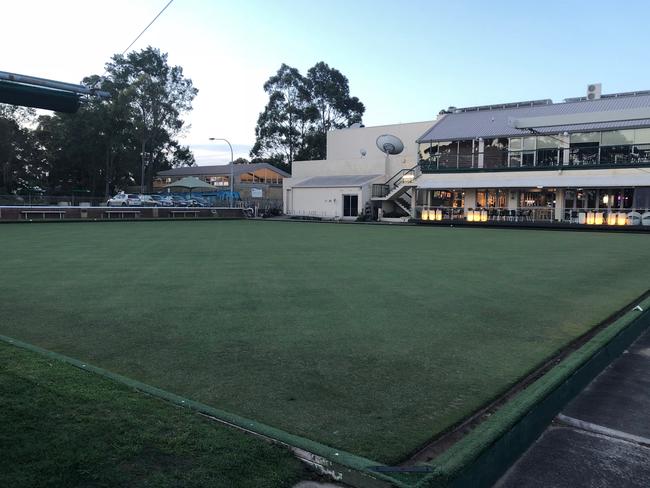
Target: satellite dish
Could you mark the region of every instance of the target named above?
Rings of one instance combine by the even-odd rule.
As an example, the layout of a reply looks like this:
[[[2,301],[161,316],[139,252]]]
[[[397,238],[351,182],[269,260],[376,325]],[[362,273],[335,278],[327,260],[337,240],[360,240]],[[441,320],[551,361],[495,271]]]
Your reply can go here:
[[[404,150],[404,146],[402,141],[398,137],[389,134],[385,134],[378,137],[376,141],[377,147],[388,156],[389,155],[395,155],[399,154]]]

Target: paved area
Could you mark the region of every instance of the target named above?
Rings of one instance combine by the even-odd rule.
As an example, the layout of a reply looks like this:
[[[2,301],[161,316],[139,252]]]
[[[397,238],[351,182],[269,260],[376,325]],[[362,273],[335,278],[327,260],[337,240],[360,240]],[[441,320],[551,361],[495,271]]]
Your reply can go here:
[[[650,332],[649,330],[618,359],[613,363],[567,406],[544,433],[496,484],[494,488],[578,488],[587,487],[648,488],[650,484]]]

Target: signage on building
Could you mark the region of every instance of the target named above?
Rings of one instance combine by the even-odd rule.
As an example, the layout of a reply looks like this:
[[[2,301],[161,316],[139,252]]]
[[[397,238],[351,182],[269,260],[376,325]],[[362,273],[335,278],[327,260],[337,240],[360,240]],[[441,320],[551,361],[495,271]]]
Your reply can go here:
[[[259,188],[252,188],[251,191],[251,197],[254,198],[262,198],[263,196],[263,190]]]

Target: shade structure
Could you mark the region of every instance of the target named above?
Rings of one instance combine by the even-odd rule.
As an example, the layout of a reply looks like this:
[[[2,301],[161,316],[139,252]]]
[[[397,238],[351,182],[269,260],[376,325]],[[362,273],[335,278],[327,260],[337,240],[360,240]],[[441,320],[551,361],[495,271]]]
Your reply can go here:
[[[214,186],[196,177],[189,176],[191,177],[186,177],[171,183],[165,186],[165,188],[184,188],[189,190],[191,194],[192,189],[204,189],[215,190]]]

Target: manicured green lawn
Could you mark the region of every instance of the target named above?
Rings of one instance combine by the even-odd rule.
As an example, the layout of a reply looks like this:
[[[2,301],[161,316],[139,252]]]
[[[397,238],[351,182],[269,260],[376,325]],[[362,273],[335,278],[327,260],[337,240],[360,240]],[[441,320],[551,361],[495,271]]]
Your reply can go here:
[[[650,287],[650,236],[643,235],[458,228],[438,228],[229,221],[0,225],[0,298],[0,333],[60,352],[208,404],[371,459],[394,463],[504,390],[553,353]]]
[[[57,361],[49,360],[33,353],[0,343],[0,451],[1,455],[0,486],[13,488],[122,487],[251,487],[291,487],[298,479],[311,477],[289,452],[200,417],[186,409],[182,409]]]

